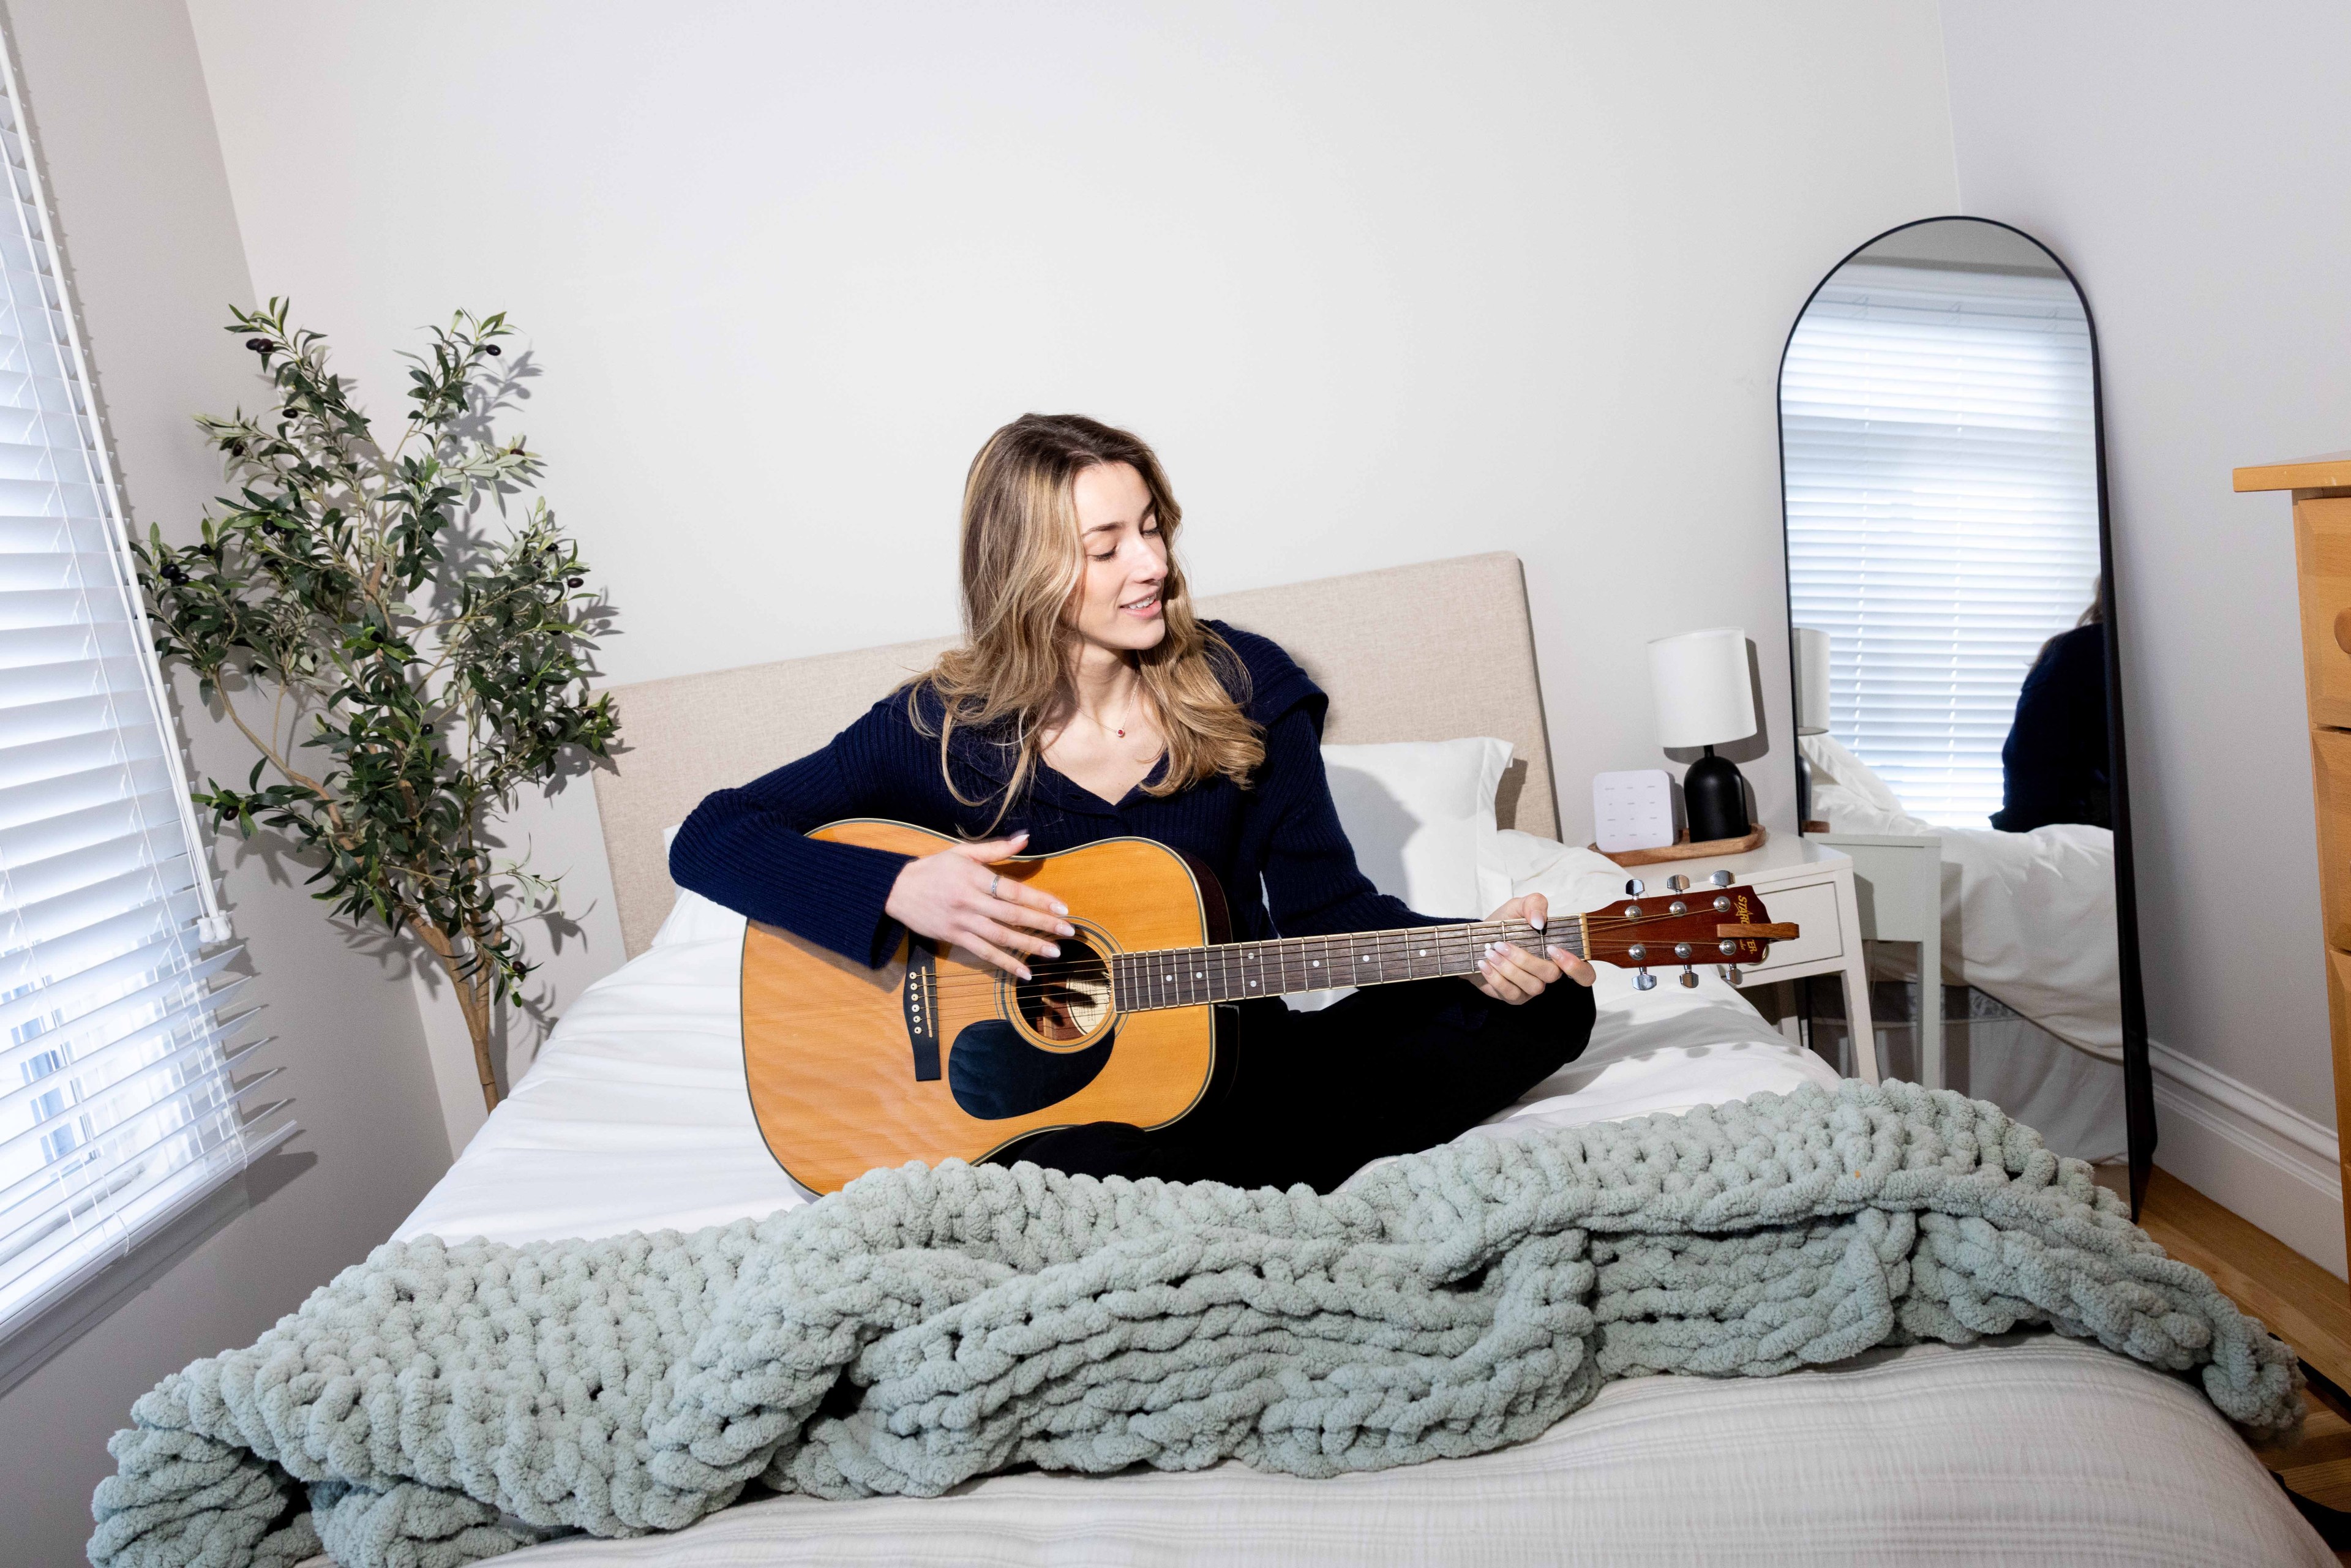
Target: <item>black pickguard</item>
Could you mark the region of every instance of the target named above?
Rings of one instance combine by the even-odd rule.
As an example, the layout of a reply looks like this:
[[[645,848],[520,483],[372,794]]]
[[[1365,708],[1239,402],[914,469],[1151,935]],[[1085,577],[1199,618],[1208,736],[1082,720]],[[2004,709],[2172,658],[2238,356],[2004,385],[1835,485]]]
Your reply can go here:
[[[1041,1110],[1073,1095],[1092,1081],[1107,1063],[1115,1038],[1115,1029],[1085,1049],[1062,1054],[1033,1046],[1009,1021],[992,1018],[968,1025],[956,1035],[946,1062],[946,1079],[956,1102],[967,1113],[982,1120],[1008,1119]]]

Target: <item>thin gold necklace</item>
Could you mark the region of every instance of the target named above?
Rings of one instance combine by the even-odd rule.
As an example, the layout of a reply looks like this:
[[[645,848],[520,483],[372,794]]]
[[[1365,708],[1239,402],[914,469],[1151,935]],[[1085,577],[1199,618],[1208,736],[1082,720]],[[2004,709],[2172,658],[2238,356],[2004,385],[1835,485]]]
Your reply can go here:
[[[1127,730],[1123,727],[1114,727],[1106,724],[1102,720],[1089,713],[1084,715],[1098,729],[1111,732],[1118,738],[1123,740],[1127,736]]]

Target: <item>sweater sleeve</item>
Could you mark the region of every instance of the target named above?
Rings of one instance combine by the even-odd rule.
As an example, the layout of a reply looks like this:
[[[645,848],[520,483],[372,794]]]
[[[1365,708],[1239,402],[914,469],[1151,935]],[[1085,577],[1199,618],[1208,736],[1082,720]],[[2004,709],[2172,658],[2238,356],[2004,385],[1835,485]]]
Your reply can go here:
[[[843,818],[887,813],[879,797],[877,763],[893,718],[885,701],[824,747],[743,787],[714,792],[686,819],[671,847],[670,866],[673,881],[761,923],[776,925],[862,964],[877,967],[889,958],[904,931],[883,910],[900,870],[912,857],[862,846],[820,841],[804,836],[814,828]]]
[[[1397,898],[1379,893],[1360,870],[1335,809],[1320,749],[1322,702],[1306,699],[1291,706],[1266,728],[1267,758],[1259,774],[1259,788],[1267,792],[1259,806],[1274,814],[1262,875],[1270,915],[1282,936],[1325,935],[1449,923],[1478,918],[1479,913],[1431,915],[1415,912]]]

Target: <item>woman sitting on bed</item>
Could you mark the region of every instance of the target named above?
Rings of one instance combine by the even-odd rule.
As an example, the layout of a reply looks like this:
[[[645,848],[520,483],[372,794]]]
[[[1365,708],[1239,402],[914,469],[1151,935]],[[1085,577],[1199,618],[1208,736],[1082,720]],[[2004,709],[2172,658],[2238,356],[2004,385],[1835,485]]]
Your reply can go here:
[[[1422,915],[1375,891],[1359,870],[1334,810],[1318,747],[1327,698],[1275,643],[1194,615],[1171,546],[1181,516],[1155,453],[1136,437],[1082,417],[1029,415],[995,433],[971,465],[962,513],[961,574],[967,643],[808,758],[703,801],[676,835],[670,863],[677,884],[864,964],[886,963],[906,930],[956,946],[1026,979],[1029,957],[1056,957],[1069,912],[1047,890],[999,879],[988,865],[1014,854],[1056,852],[1114,835],[1156,839],[1207,864],[1223,887],[1236,940],[1396,928],[1474,918],[1471,910]],[[1474,978],[1437,978],[1368,988],[1318,1012],[1295,1012],[1275,998],[1246,1001],[1214,1084],[1187,1116],[1157,1131],[1108,1122],[1050,1131],[1023,1141],[1008,1155],[1076,1173],[1332,1188],[1368,1159],[1441,1144],[1509,1104],[1582,1051],[1594,1020],[1588,965],[1559,948],[1546,958],[1498,945]],[[919,859],[803,837],[818,825],[853,816],[893,818],[972,841]],[[1546,919],[1540,895],[1512,900],[1489,918]]]

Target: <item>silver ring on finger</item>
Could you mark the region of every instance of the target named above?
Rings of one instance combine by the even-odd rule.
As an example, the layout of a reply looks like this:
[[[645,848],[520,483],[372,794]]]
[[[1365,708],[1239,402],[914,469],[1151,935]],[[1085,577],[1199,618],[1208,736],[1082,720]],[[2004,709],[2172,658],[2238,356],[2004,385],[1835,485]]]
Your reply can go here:
[[[998,897],[998,891],[1000,881],[1000,873],[991,873],[990,894],[991,899]]]

